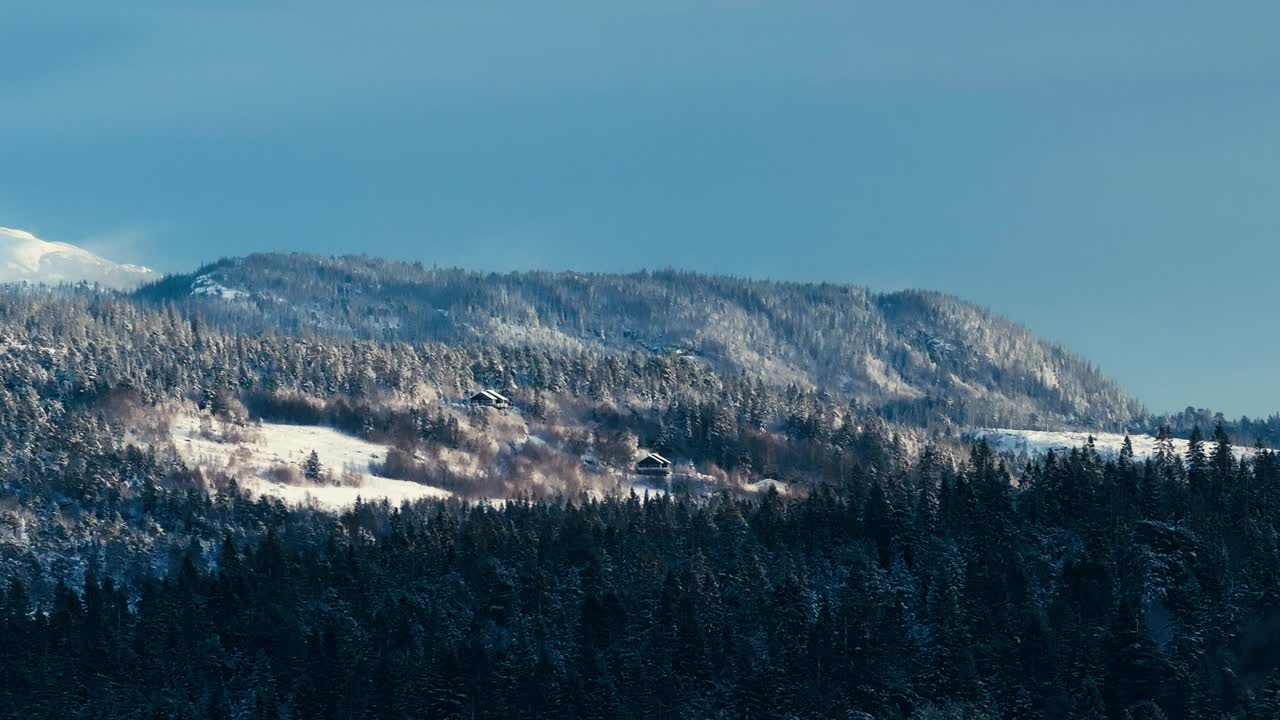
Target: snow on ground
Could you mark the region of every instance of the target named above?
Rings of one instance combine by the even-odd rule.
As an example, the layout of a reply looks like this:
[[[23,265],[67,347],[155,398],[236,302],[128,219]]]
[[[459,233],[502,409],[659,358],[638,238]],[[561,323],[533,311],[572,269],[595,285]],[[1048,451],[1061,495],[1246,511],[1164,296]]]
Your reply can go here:
[[[46,241],[26,231],[10,228],[0,227],[0,282],[63,283],[89,282],[119,289],[131,289],[157,277],[153,270],[136,265],[115,263],[84,249],[67,243]]]
[[[405,501],[448,497],[449,493],[444,490],[408,481],[374,477],[361,486],[303,486],[275,483],[257,476],[241,485],[253,494],[277,497],[290,505],[311,506],[329,510],[342,510],[353,506],[358,499],[368,502],[377,502],[384,499],[394,507]]]
[[[224,286],[218,283],[207,275],[201,275],[193,281],[191,295],[203,295],[229,301],[249,300],[253,297],[249,292]]]
[[[167,435],[178,453],[190,466],[228,473],[250,494],[277,497],[290,504],[337,510],[352,506],[358,497],[370,502],[384,499],[393,504],[424,498],[450,497],[450,492],[434,486],[376,476],[373,469],[385,462],[390,448],[324,427],[268,423],[233,424],[221,421],[187,407],[174,407],[169,422],[161,420],[137,438],[141,441]],[[563,440],[530,431],[523,418],[515,414],[489,412],[486,427],[472,438],[489,441],[476,452],[431,445],[413,459],[422,466],[440,468],[442,476],[472,488],[475,495],[496,502],[525,495],[575,497],[583,493],[599,498],[616,493],[664,494],[675,487],[683,492],[710,495],[726,487],[724,474],[704,474],[688,463],[679,463],[671,478],[651,478],[630,473],[630,462],[619,468],[596,457],[593,453],[573,454],[561,445]],[[793,489],[778,480],[767,479],[745,485],[729,485],[743,492],[757,494],[773,489],[785,495]],[[327,477],[316,483],[303,477],[303,465],[314,449]]]
[[[771,489],[777,491],[779,495],[788,495],[788,487],[786,483],[773,479],[767,478],[756,482],[748,483],[744,488],[747,492],[754,493],[766,493]]]
[[[1092,434],[1097,451],[1104,456],[1113,457],[1119,455],[1125,435],[1113,433],[1092,433],[1085,431],[1044,431],[1001,429],[981,429],[973,433],[974,438],[985,438],[997,452],[1025,453],[1032,456],[1045,453],[1050,450],[1068,450],[1084,446]],[[1156,448],[1156,438],[1149,435],[1131,435],[1135,457],[1142,459],[1153,456]],[[1189,444],[1187,440],[1174,438],[1173,443],[1175,452],[1184,457]],[[1253,448],[1236,446],[1237,456],[1252,456],[1255,452]],[[1212,453],[1216,444],[1208,440],[1205,444],[1205,453]]]
[[[339,509],[353,505],[357,497],[371,502],[385,498],[394,505],[406,500],[449,496],[446,490],[417,483],[380,477],[371,474],[371,465],[385,460],[388,448],[325,427],[264,423],[243,427],[229,426],[206,417],[185,414],[174,417],[171,426],[172,440],[179,454],[190,464],[211,469],[223,469],[236,476],[242,487],[254,494],[279,497],[287,503],[313,505],[327,509]],[[314,449],[322,465],[342,485],[314,484],[304,480],[297,484],[281,483],[272,477],[274,468],[289,467],[300,475],[302,464]]]

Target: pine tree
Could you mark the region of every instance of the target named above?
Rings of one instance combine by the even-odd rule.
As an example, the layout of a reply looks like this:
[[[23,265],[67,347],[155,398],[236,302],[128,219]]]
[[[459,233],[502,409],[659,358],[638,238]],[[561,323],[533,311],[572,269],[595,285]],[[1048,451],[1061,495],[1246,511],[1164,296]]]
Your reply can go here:
[[[1107,653],[1108,665],[1104,691],[1104,696],[1113,713],[1123,711],[1159,695],[1164,685],[1171,677],[1170,669],[1163,655],[1156,649],[1143,628],[1135,604],[1129,600],[1121,605],[1112,626],[1110,643]],[[1151,717],[1146,714],[1136,717]],[[1158,706],[1152,705],[1158,711]]]
[[[1208,494],[1206,484],[1209,480],[1206,476],[1208,462],[1204,447],[1204,440],[1201,428],[1197,425],[1192,429],[1188,442],[1188,448],[1186,454],[1186,462],[1188,482],[1193,499],[1203,502],[1207,499]]]
[[[303,464],[303,474],[306,479],[313,481],[317,481],[323,476],[323,469],[317,451],[313,449]]]
[[[1234,495],[1236,465],[1232,443],[1222,423],[1220,421],[1215,427],[1213,438],[1215,445],[1211,458],[1211,475],[1209,491],[1209,502],[1216,511],[1216,521],[1221,524],[1223,515],[1227,509],[1225,505],[1229,495]]]

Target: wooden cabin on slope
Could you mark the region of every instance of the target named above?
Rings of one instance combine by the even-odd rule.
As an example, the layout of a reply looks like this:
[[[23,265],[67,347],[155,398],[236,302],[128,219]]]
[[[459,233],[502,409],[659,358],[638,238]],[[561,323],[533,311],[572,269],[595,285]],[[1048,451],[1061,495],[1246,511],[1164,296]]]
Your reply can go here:
[[[475,406],[490,407],[498,409],[506,409],[511,407],[511,403],[510,399],[500,393],[490,390],[482,390],[474,394],[470,399],[470,404]]]
[[[644,475],[667,476],[671,474],[671,461],[656,453],[649,453],[636,464],[635,473]]]

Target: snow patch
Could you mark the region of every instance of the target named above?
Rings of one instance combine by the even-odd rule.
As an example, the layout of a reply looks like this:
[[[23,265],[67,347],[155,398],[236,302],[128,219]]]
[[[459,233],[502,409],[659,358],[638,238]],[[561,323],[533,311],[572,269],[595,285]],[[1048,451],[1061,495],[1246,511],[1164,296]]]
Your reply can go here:
[[[289,505],[296,505],[334,511],[340,511],[351,507],[359,500],[366,502],[377,502],[383,500],[394,506],[422,499],[448,498],[449,493],[444,490],[407,481],[373,477],[360,486],[308,486],[288,485],[269,481],[259,477],[252,477],[240,485],[253,494],[279,498]]]
[[[1046,387],[1052,389],[1056,389],[1060,387],[1060,383],[1058,374],[1055,368],[1047,364],[1043,364],[1039,370],[1032,375]]]
[[[191,294],[212,297],[228,301],[250,300],[253,296],[249,292],[224,286],[220,284],[207,274],[196,277],[192,284]]]
[[[869,353],[865,353],[863,359],[863,367],[867,377],[873,385],[887,393],[911,399],[922,397],[923,393],[903,380],[901,376],[881,359]]]
[[[1044,454],[1051,450],[1062,451],[1083,447],[1093,436],[1095,448],[1104,457],[1118,457],[1126,435],[1115,433],[1092,433],[1085,431],[1049,431],[998,429],[981,429],[972,434],[974,439],[985,438],[996,452],[1025,453],[1030,456]],[[1155,456],[1157,442],[1155,437],[1143,434],[1130,436],[1136,458],[1144,459]],[[1185,457],[1189,444],[1188,440],[1176,438],[1172,440],[1174,452]],[[1237,457],[1252,457],[1257,451],[1250,447],[1234,446]],[[1205,441],[1205,452],[1211,455],[1217,444],[1211,441]]]
[[[183,414],[175,417],[171,424],[172,441],[180,456],[188,463],[202,468],[224,470],[236,477],[241,486],[253,494],[278,497],[290,504],[304,504],[334,510],[351,506],[358,497],[368,501],[385,499],[395,505],[407,500],[447,497],[449,493],[442,489],[417,483],[380,477],[372,474],[372,466],[384,461],[389,448],[338,432],[326,427],[265,423],[243,427],[227,426],[208,417]],[[326,470],[344,484],[286,484],[273,479],[272,472],[282,466],[300,470],[303,463],[314,449]]]
[[[744,488],[747,492],[754,493],[766,493],[771,489],[784,496],[788,494],[788,487],[786,483],[773,479],[766,478],[756,482],[748,483]]]

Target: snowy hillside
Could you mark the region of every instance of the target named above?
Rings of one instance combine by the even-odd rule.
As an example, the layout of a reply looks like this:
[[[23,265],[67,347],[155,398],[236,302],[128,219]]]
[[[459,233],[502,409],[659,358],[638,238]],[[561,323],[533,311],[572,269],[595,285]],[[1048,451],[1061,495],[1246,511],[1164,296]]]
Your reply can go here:
[[[984,438],[996,451],[1033,456],[1046,453],[1050,450],[1060,451],[1083,447],[1093,436],[1095,449],[1106,458],[1118,456],[1126,435],[1113,433],[1093,433],[1082,431],[1044,431],[1001,429],[982,429],[973,433],[973,439]],[[1156,450],[1156,438],[1149,435],[1130,435],[1136,459],[1143,459],[1154,456]],[[1176,438],[1172,440],[1174,451],[1184,457],[1189,444],[1187,440]],[[1248,457],[1254,455],[1255,449],[1247,447],[1236,447],[1237,455]],[[1205,444],[1207,454],[1211,453],[1216,445],[1210,441]]]
[[[116,289],[131,289],[156,278],[156,273],[145,267],[113,262],[81,248],[66,243],[45,241],[26,231],[0,227],[0,283],[23,282],[52,284],[89,282]]]
[[[168,420],[168,436],[179,456],[190,466],[235,477],[240,486],[254,496],[278,497],[287,503],[334,511],[350,507],[359,497],[368,502],[385,499],[393,505],[418,499],[451,497],[456,494],[435,485],[380,476],[379,470],[397,450],[322,426],[261,422],[239,425],[192,412],[179,412]],[[726,483],[725,478],[700,472],[688,462],[679,464],[670,479],[655,479],[631,474],[629,461],[625,467],[615,467],[588,453],[579,457],[533,433],[519,414],[490,413],[483,432],[471,427],[473,450],[459,450],[437,447],[424,454],[415,454],[411,461],[431,470],[429,477],[463,487],[456,496],[497,501],[534,494],[553,496],[586,494],[600,499],[613,494],[664,494],[672,483],[695,495],[710,495],[730,488],[746,493],[791,492],[787,484],[771,478],[742,485]],[[322,469],[318,479],[308,479],[303,472],[314,450]],[[562,426],[551,432],[557,435],[575,433]],[[485,482],[496,477],[509,477],[511,482]],[[549,427],[540,423],[536,427],[545,432]],[[404,453],[397,462],[404,467]]]
[[[222,286],[207,275],[203,275],[196,278],[192,284],[191,295],[204,296],[230,301],[245,300],[252,298],[251,293]]]
[[[944,295],[919,290],[882,294],[852,285],[783,283],[672,271],[608,274],[533,272],[500,275],[427,268],[421,265],[364,257],[264,254],[218,261],[187,275],[173,275],[138,290],[137,299],[197,308],[203,320],[237,332],[294,333],[343,338],[530,348],[556,354],[632,355],[687,358],[717,372],[744,373],[774,387],[797,386],[854,398],[898,422],[1006,427],[1045,421],[1066,426],[1119,426],[1143,414],[1143,408],[1087,361],[984,309]]]
[[[368,501],[385,499],[394,505],[409,500],[449,496],[447,491],[418,483],[378,477],[371,473],[371,465],[385,460],[388,448],[323,427],[264,423],[232,431],[207,417],[180,415],[173,419],[171,430],[174,446],[185,461],[195,466],[233,473],[244,488],[254,494],[278,497],[290,504],[315,506],[326,509],[338,509],[352,505],[358,497]],[[314,449],[327,475],[320,483],[301,479],[301,467]],[[292,482],[280,481],[292,474]]]

